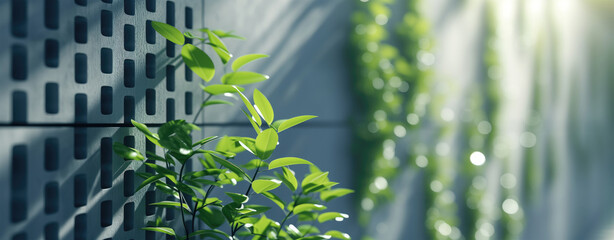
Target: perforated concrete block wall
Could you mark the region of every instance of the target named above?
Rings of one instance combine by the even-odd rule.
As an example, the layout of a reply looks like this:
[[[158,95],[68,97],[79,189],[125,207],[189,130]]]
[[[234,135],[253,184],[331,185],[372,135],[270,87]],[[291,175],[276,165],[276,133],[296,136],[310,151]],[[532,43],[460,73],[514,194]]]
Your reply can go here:
[[[146,144],[145,138],[127,124],[131,119],[155,125],[173,119],[193,119],[202,97],[199,85],[201,81],[180,63],[180,48],[169,43],[151,28],[149,21],[165,22],[183,30],[202,28],[203,1],[129,0],[2,0],[0,4],[0,122],[0,155],[0,239],[20,240],[25,239],[160,239],[161,234],[146,233],[140,229],[147,221],[152,220],[155,209],[146,207],[146,203],[162,199],[151,191],[140,191],[135,195],[135,171],[145,171],[132,163],[123,161],[113,154],[111,147],[115,140],[142,150],[162,151]]]
[[[165,200],[151,189],[135,191],[141,180],[136,173],[150,170],[137,163],[126,162],[114,155],[111,148],[114,141],[132,145],[142,151],[162,151],[151,144],[128,123],[131,118],[155,127],[170,119],[193,119],[203,98],[199,85],[202,81],[185,69],[179,60],[180,48],[169,44],[150,27],[147,21],[160,21],[175,25],[180,30],[195,30],[204,26],[216,29],[233,30],[247,41],[233,39],[224,41],[235,56],[253,53],[266,53],[272,57],[245,65],[244,70],[266,73],[272,77],[264,83],[248,86],[246,92],[249,98],[254,87],[260,89],[274,105],[276,118],[287,118],[311,113],[320,117],[279,136],[282,143],[273,157],[297,156],[308,159],[330,173],[331,179],[341,183],[338,187],[352,187],[352,163],[348,153],[350,129],[346,123],[350,110],[349,79],[344,53],[352,1],[235,0],[0,0],[0,192],[0,240],[37,239],[97,240],[116,239],[166,239],[162,234],[147,233],[140,229],[158,213],[168,220],[179,216],[146,206],[150,203]],[[215,106],[205,112],[197,123],[203,129],[192,137],[234,135],[256,137],[238,107]],[[356,218],[340,223],[329,223],[321,229],[339,229],[357,237]],[[353,214],[353,202],[350,198],[332,200],[328,210]],[[276,219],[284,218],[279,211],[266,215]],[[218,67],[214,82],[218,82],[224,70]],[[213,52],[208,52],[216,64],[221,64]],[[269,204],[268,200],[254,197],[253,201]],[[297,173],[302,175],[306,169],[297,169]],[[223,197],[222,190],[213,192]]]

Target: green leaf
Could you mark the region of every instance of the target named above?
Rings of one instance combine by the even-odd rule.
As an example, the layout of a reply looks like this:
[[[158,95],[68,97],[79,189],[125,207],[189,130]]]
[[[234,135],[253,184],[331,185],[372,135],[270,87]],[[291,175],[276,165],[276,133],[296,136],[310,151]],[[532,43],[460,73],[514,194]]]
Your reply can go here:
[[[210,136],[212,137],[208,137],[201,140],[193,144],[192,147],[195,147],[199,145],[203,145],[214,140],[218,138],[218,136]]]
[[[318,216],[318,221],[321,223],[332,220],[341,221],[342,221],[345,219],[349,218],[349,215],[347,214],[335,212],[325,212],[327,213],[323,213]]]
[[[149,130],[145,124],[142,124],[137,122],[133,120],[131,120],[131,123],[140,131],[144,134],[149,141],[159,146],[160,146],[159,141],[159,137],[158,135],[153,133]]]
[[[227,52],[228,52],[228,50],[226,46],[216,34],[208,29],[205,29],[206,34],[207,33],[210,43],[218,47]]]
[[[185,41],[185,38],[181,31],[170,25],[165,23],[154,21],[152,21],[151,24],[154,29],[161,35],[170,41],[174,43],[179,45],[183,45]]]
[[[237,89],[240,91],[244,91],[245,90],[243,87],[231,85],[215,84],[217,85],[211,85],[204,87],[203,88],[204,91],[212,95],[217,95],[227,93],[234,93],[238,92]]]
[[[118,142],[114,142],[113,145],[113,149],[116,154],[124,158],[124,159],[133,160],[137,160],[141,161],[145,159],[145,157],[137,150],[133,148],[128,147]]]
[[[228,101],[222,100],[206,100],[208,101],[204,101],[201,105],[201,107],[207,107],[205,106],[215,105],[224,104],[232,106],[235,104],[233,103]]]
[[[165,176],[162,174],[159,174],[149,177],[142,182],[138,187],[136,190],[137,191],[138,191],[149,184],[159,180],[160,179]]]
[[[258,125],[256,126],[261,126],[262,124],[261,118],[260,117],[254,108],[249,100],[239,89],[234,86],[232,87],[235,87],[246,107],[251,115],[251,119]]]
[[[308,115],[302,115],[304,116],[299,116],[289,119],[275,121],[277,122],[272,124],[277,127],[277,132],[281,132],[289,128],[294,126],[311,119],[316,117],[318,116]]]
[[[196,74],[200,77],[206,82],[209,82],[213,77],[215,73],[214,65],[210,57],[203,51],[195,46],[190,44],[185,44],[182,48],[181,54],[184,61],[187,66]]]
[[[247,202],[249,199],[249,197],[245,195],[231,192],[225,192],[225,194],[229,196],[233,201],[234,202],[241,204]]]
[[[286,167],[282,167],[283,171],[283,179],[286,184],[293,192],[296,191],[297,187],[298,187],[298,183],[294,173],[288,168]]]
[[[303,212],[314,211],[320,211],[326,209],[327,207],[323,205],[310,203],[305,203],[297,206],[293,209],[294,214],[298,214]]]
[[[154,231],[163,233],[168,235],[175,236],[175,233],[173,229],[172,228],[164,227],[145,227],[140,229],[148,231]]]
[[[198,218],[200,219],[211,228],[215,229],[219,227],[224,224],[225,220],[224,216],[222,212],[219,208],[214,207],[212,208],[206,207],[200,210],[199,211]]]
[[[174,177],[178,174],[173,171],[167,169],[158,165],[151,163],[145,163],[145,165],[149,166],[154,169],[157,173],[162,174],[166,177],[170,179],[172,182],[176,184],[177,182],[176,178]]]
[[[328,181],[328,176],[329,172],[318,172],[310,174],[304,178],[301,185],[303,188],[308,184],[322,184]]]
[[[231,171],[235,173],[239,176],[248,181],[251,182],[251,178],[239,167],[228,161],[215,155],[209,154],[215,161],[219,163],[223,166],[227,168]]]
[[[326,231],[325,235],[328,235],[333,237],[334,238],[345,240],[351,240],[351,238],[349,234],[334,230],[332,230],[327,232]]]
[[[297,239],[299,240],[327,240],[331,238],[331,236],[329,235],[313,235],[315,236],[310,236]]]
[[[232,58],[232,54],[222,48],[217,45],[211,43],[207,43],[205,44],[210,45],[220,58],[220,59],[224,65],[225,64]]]
[[[184,32],[184,36],[191,39],[197,39],[202,41],[206,40],[204,38],[193,35],[193,33],[189,32],[185,31],[187,32]]]
[[[257,134],[261,133],[262,131],[258,124],[254,121],[256,118],[250,116],[250,114],[249,114],[242,109],[241,110],[244,114],[250,123]],[[250,151],[251,153],[255,155],[254,152],[249,149],[246,148],[246,150]],[[260,119],[260,117],[257,117],[257,119]]]
[[[169,201],[162,201],[158,202],[149,204],[150,205],[158,206],[159,207],[163,207],[178,208],[181,206],[190,213],[190,209],[188,205],[186,204],[180,204],[179,202]]]
[[[274,202],[277,205],[283,210],[285,206],[285,204],[281,198],[280,198],[276,195],[270,192],[262,192],[261,195],[262,195]]]
[[[354,192],[354,190],[342,188],[336,188],[338,189],[333,189],[321,192],[320,195],[321,200],[328,202],[329,201],[336,198],[341,197]]]
[[[269,166],[269,170],[281,167],[293,165],[302,164],[306,164],[313,165],[313,163],[303,159],[295,157],[286,157],[282,158],[279,158],[274,160],[270,162]]]
[[[233,63],[232,66],[232,70],[236,72],[237,71],[244,65],[255,60],[268,57],[270,56],[263,54],[249,54],[237,58]]]
[[[242,208],[242,204],[236,203],[237,202],[233,202],[226,205],[222,208],[222,212],[227,221],[230,223],[234,222],[240,215],[240,214],[238,211],[238,209]]]
[[[267,75],[262,74],[253,72],[232,72],[226,74],[222,77],[221,82],[225,84],[239,85],[243,85],[255,83],[263,81],[269,79],[269,76]]]
[[[297,228],[301,231],[300,232],[304,233],[304,235],[311,234],[315,234],[320,233],[320,230],[316,227],[312,225],[304,224],[302,225],[301,225]]]
[[[278,141],[278,136],[274,129],[269,128],[265,130],[258,134],[255,145],[256,154],[259,158],[263,160],[267,159],[271,156],[277,145]]]
[[[255,192],[260,194],[260,193],[272,190],[280,186],[282,182],[282,181],[275,179],[257,179],[259,180],[254,180],[252,184],[252,187]]]
[[[259,167],[265,167],[269,164],[259,159],[253,159],[246,164],[242,165],[243,168],[249,170],[255,169]]]
[[[273,122],[274,118],[274,112],[272,107],[270,103],[266,97],[257,89],[255,89],[254,92],[253,98],[255,106],[262,117],[267,123],[269,125]]]
[[[232,34],[232,31],[226,32],[225,32],[221,30],[212,30],[213,34],[214,33],[221,38],[234,38],[244,40],[246,39],[242,37],[237,35]]]
[[[225,233],[219,230],[215,229],[213,230],[200,230],[193,232],[189,234],[188,239],[196,239],[192,237],[195,237],[200,236],[202,240],[203,236],[204,237],[212,238],[220,240],[225,240],[229,239],[229,236]],[[225,237],[223,237],[219,236],[221,235]]]
[[[194,130],[199,128],[194,125],[186,122],[184,120],[175,120],[164,123],[161,127],[158,132],[160,139],[160,144],[164,147],[170,150],[182,153],[183,155],[187,154],[187,151],[191,151],[192,145],[192,139],[190,133]]]
[[[259,205],[245,205],[246,208],[250,208],[256,210],[256,214],[263,213],[269,210],[271,207]]]

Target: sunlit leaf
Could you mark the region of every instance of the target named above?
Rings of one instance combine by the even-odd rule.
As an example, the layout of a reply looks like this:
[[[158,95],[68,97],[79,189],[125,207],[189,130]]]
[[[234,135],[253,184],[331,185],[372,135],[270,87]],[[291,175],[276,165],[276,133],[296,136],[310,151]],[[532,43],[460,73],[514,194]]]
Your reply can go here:
[[[137,150],[133,148],[128,147],[118,142],[114,142],[113,145],[113,151],[118,155],[124,158],[124,159],[133,160],[137,160],[141,161],[145,159],[145,157]]]
[[[272,107],[270,103],[266,97],[257,89],[256,90],[255,88],[253,97],[254,103],[257,108],[257,109],[262,117],[267,123],[269,125],[273,122],[274,118],[274,112]]]
[[[235,86],[232,87],[235,87],[246,107],[251,115],[251,119],[259,126],[263,125],[262,124],[261,118],[252,105],[248,98]]]
[[[179,30],[172,26],[168,24],[160,22],[154,21],[152,21],[151,24],[154,29],[154,30],[167,39],[172,42],[179,45],[183,45],[185,41],[184,35]]]
[[[254,160],[250,160],[247,164],[242,165],[243,168],[249,170],[255,169],[259,167],[267,167],[268,165],[269,164],[259,159],[252,159]]]
[[[334,230],[332,230],[327,232],[323,235],[328,235],[333,237],[333,238],[345,240],[351,240],[351,238],[349,234]]]
[[[305,203],[297,206],[293,209],[294,214],[298,214],[303,212],[312,211],[320,211],[326,209],[327,207],[323,205],[310,203]]]
[[[221,82],[225,84],[239,85],[243,85],[255,83],[263,81],[269,79],[269,76],[267,75],[262,74],[253,72],[232,72],[226,74],[222,77]]]
[[[217,139],[219,137],[217,136],[210,136],[212,137],[208,137],[203,139],[199,141],[198,141],[191,146],[195,147],[201,145],[203,145],[207,143]]]
[[[323,213],[318,216],[318,220],[320,223],[332,220],[341,221],[342,221],[345,219],[349,218],[349,215],[347,214],[335,212],[325,212],[327,213]]]
[[[179,202],[169,201],[159,201],[161,202],[151,203],[148,205],[152,205],[160,207],[165,207],[178,208],[181,206],[190,213],[190,209],[188,205],[184,203],[185,204],[180,204]]]
[[[154,231],[163,233],[168,235],[175,236],[175,232],[172,228],[164,227],[145,227],[140,229],[148,231]]]
[[[263,192],[260,194],[266,197],[272,201],[277,205],[283,210],[285,207],[285,203],[276,195],[270,192]]]
[[[133,120],[131,120],[131,123],[140,131],[144,134],[149,141],[159,146],[160,146],[159,141],[159,136],[156,134],[151,132],[145,124],[139,123]]]
[[[235,60],[234,61],[232,65],[232,70],[236,72],[237,71],[244,65],[255,60],[268,57],[270,56],[263,54],[249,54],[247,55],[246,55],[239,57]]]
[[[263,160],[267,159],[271,156],[277,145],[278,140],[278,136],[274,129],[269,128],[259,133],[256,139],[255,146],[256,150],[256,154],[259,158]]]
[[[220,58],[220,59],[224,65],[225,64],[232,58],[232,54],[222,48],[221,48],[217,45],[211,43],[207,43],[207,45],[210,45]]]
[[[208,93],[213,95],[217,95],[227,93],[236,93],[238,88],[239,91],[244,91],[244,88],[239,86],[227,85],[221,84],[217,84],[215,85],[211,85],[204,87],[203,88],[204,91]]]
[[[316,117],[318,116],[308,115],[302,115],[304,116],[299,116],[289,119],[280,120],[276,121],[272,125],[276,127],[278,132],[281,132],[289,128]]]
[[[203,51],[195,46],[190,44],[187,44],[182,47],[181,55],[185,63],[191,70],[205,81],[207,82],[211,80],[215,74],[215,70],[214,65],[210,57]]]
[[[213,34],[214,33],[221,38],[234,38],[244,40],[246,39],[242,37],[231,33],[233,31],[225,32],[221,30],[212,30]]]
[[[201,105],[201,107],[204,107],[212,105],[224,105],[222,104],[233,106],[234,104],[234,103],[227,101],[223,100],[219,100],[215,99],[214,100],[210,100],[204,101]]]
[[[272,190],[280,186],[282,182],[282,181],[275,179],[258,179],[253,181],[252,186],[253,190],[257,193],[260,193]]]
[[[298,187],[298,183],[294,173],[288,168],[286,167],[282,167],[283,171],[283,177],[286,183],[291,190],[295,192]]]
[[[238,175],[244,179],[251,182],[251,178],[239,167],[230,162],[229,161],[214,155],[210,154],[209,154],[214,160]]]
[[[162,174],[159,174],[149,177],[142,182],[137,188],[136,191],[138,191],[144,187],[164,177],[164,175]]]
[[[231,192],[225,192],[225,194],[229,196],[234,202],[241,203],[241,204],[247,202],[249,199],[249,197],[245,195]]]
[[[269,170],[281,167],[293,165],[302,164],[307,164],[312,165],[314,164],[310,162],[304,159],[303,159],[296,157],[282,157],[284,158],[279,158],[274,160],[269,163]]]
[[[184,36],[188,38],[194,39],[198,39],[198,40],[202,41],[206,40],[204,38],[193,35],[193,33],[189,32],[184,32]]]
[[[336,198],[341,197],[354,192],[354,190],[342,188],[336,188],[338,189],[334,189],[323,191],[320,194],[320,198],[324,201],[329,201]]]

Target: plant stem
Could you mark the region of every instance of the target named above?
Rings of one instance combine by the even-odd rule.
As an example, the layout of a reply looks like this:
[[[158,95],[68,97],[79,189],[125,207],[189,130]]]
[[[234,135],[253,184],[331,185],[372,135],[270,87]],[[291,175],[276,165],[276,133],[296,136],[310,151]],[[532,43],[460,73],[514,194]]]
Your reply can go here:
[[[183,205],[185,201],[187,206],[187,201],[184,199],[183,194],[182,192],[178,190],[178,192],[180,199],[180,209],[182,220],[183,225],[186,233],[186,239],[188,239],[190,231],[189,230],[186,223]],[[186,164],[184,163],[181,168],[179,174],[179,178],[178,183],[182,183],[182,181],[183,171]]]
[[[215,186],[214,185],[210,185],[203,199],[205,202],[203,202],[203,204],[200,208],[196,207],[198,206],[198,202],[196,202],[194,206],[194,210],[192,213],[192,229],[196,228],[195,227],[195,216],[196,214],[199,210],[204,208],[207,204],[205,204],[207,198],[208,196]]]
[[[277,235],[278,237],[281,230],[282,230],[284,225],[288,218],[292,215],[293,211],[296,206],[296,204],[302,195],[302,190],[297,196],[297,198],[293,201],[292,210],[288,212],[282,221],[280,225],[279,231],[278,229],[276,236]]]
[[[261,166],[262,160],[260,160],[260,163],[259,161],[258,166],[252,178],[252,182],[254,181],[257,176],[258,173]],[[247,196],[249,196],[250,191],[252,188],[252,184],[250,181],[250,184],[245,194]]]
[[[199,114],[201,113],[204,108],[205,107],[201,104],[200,108],[199,109],[195,115],[194,119],[192,120],[192,124],[195,124],[197,119],[198,119]],[[203,103],[209,100],[213,95],[211,93],[203,102]]]

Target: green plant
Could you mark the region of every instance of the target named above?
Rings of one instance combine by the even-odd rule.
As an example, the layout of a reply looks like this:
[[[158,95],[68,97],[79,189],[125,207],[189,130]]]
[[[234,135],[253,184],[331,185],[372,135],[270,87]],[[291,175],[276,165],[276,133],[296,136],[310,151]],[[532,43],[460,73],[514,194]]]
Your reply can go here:
[[[209,137],[193,142],[191,132],[200,129],[195,125],[184,120],[173,120],[162,125],[155,134],[145,125],[132,120],[133,125],[151,142],[165,150],[162,157],[153,152],[145,152],[149,161],[143,163],[156,173],[141,172],[137,174],[144,179],[137,190],[154,185],[156,190],[173,197],[179,201],[163,201],[152,204],[156,207],[178,209],[181,214],[182,229],[175,231],[171,224],[162,221],[159,216],[156,222],[151,222],[143,230],[160,232],[182,239],[208,238],[219,239],[236,239],[240,236],[251,236],[255,239],[351,239],[348,234],[332,230],[321,235],[314,223],[345,219],[349,215],[336,212],[320,212],[327,208],[323,204],[335,198],[350,194],[353,190],[342,188],[331,188],[338,184],[329,180],[327,172],[323,172],[309,161],[296,157],[286,157],[269,160],[278,145],[278,134],[290,128],[315,117],[308,115],[274,121],[275,115],[273,108],[264,94],[255,89],[252,99],[255,105],[241,92],[245,90],[238,86],[267,80],[268,76],[259,73],[238,71],[245,64],[268,55],[252,54],[236,58],[231,66],[232,71],[221,76],[221,84],[203,86],[203,90],[208,94],[196,116],[206,107],[215,104],[233,104],[228,101],[210,98],[217,95],[233,94],[242,100],[247,111],[243,111],[256,132],[256,138],[239,136]],[[233,34],[217,30],[200,29],[207,34],[207,39],[197,37],[188,32],[183,33],[168,24],[152,22],[154,29],[171,42],[182,45],[182,58],[186,65],[207,83],[213,79],[215,72],[213,61],[203,50],[191,44],[185,44],[185,37],[196,39],[213,48],[225,66],[232,57],[221,38],[228,37],[241,38]],[[269,218],[265,215],[272,207],[248,204],[252,195],[260,195],[270,200],[286,214],[280,223]],[[145,157],[137,150],[116,142],[113,146],[114,152],[127,160],[145,161]],[[226,191],[226,197],[213,197],[212,193],[216,188],[221,189],[227,185],[237,185],[242,181],[246,182],[246,189],[240,192]],[[309,165],[310,172],[300,182],[289,167],[295,165]],[[284,184],[292,193],[291,201],[287,203],[280,197],[270,191]],[[237,165],[235,160],[242,152],[254,159],[243,165]],[[193,161],[202,165],[202,169],[188,172],[185,167]],[[286,225],[293,216],[298,216],[298,222],[308,224]],[[196,220],[204,222],[208,229],[195,229]],[[214,149],[206,149],[213,141],[218,141]],[[258,176],[267,170],[275,176]]]

